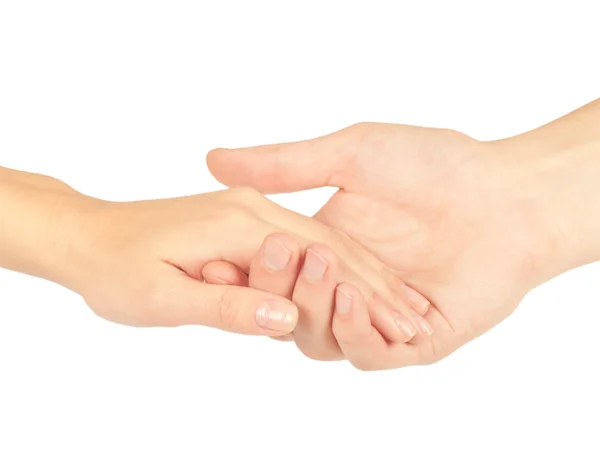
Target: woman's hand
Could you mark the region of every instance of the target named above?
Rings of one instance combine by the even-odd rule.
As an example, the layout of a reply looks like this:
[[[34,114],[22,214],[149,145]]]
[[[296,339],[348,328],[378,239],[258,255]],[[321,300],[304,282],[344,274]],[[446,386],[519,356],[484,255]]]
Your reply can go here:
[[[315,241],[328,245],[345,261],[340,263],[335,281],[348,281],[357,286],[362,295],[368,298],[378,295],[398,309],[405,310],[404,295],[393,290],[398,281],[384,266],[365,250],[341,237],[321,223],[282,208],[251,189],[236,189],[220,192],[173,199],[125,203],[103,203],[93,212],[81,251],[83,272],[79,272],[75,288],[100,316],[113,321],[136,325],[163,325],[202,324],[242,333],[277,335],[292,331],[297,321],[297,308],[277,292],[271,295],[258,288],[245,289],[235,286],[204,284],[203,268],[211,261],[224,261],[236,266],[243,272],[248,272],[265,236],[273,232],[287,232],[291,240],[302,250]]]

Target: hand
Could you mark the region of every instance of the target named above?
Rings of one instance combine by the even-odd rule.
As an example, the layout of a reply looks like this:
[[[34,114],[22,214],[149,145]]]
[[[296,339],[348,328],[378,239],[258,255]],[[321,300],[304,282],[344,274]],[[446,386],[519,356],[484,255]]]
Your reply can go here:
[[[41,199],[60,214],[54,217],[57,224],[52,253],[61,252],[60,245],[65,244],[64,256],[57,256],[37,273],[79,292],[95,312],[106,319],[120,323],[141,326],[175,326],[187,324],[201,324],[235,332],[251,334],[280,335],[292,331],[297,321],[297,309],[289,300],[260,290],[222,285],[208,285],[204,283],[203,269],[208,263],[220,260],[230,263],[247,272],[251,261],[266,235],[274,231],[294,233],[294,240],[301,249],[314,242],[330,243],[344,260],[339,267],[337,281],[350,281],[360,288],[361,294],[372,296],[376,292],[388,301],[399,301],[403,298],[394,296],[387,282],[398,282],[371,254],[356,246],[349,247],[340,242],[332,230],[319,222],[284,209],[252,190],[238,189],[175,199],[122,203],[110,203],[83,196],[69,189],[43,193]],[[40,205],[29,202],[27,206],[33,205],[42,212]],[[6,244],[16,243],[11,235]],[[16,265],[15,270],[28,271]]]
[[[264,193],[288,192],[332,185],[341,188],[318,213],[316,219],[341,231],[371,251],[411,287],[433,302],[425,317],[435,331],[434,335],[415,344],[419,353],[407,353],[407,347],[387,347],[368,333],[339,343],[346,357],[360,369],[377,369],[435,362],[509,316],[529,290],[549,277],[541,262],[551,249],[546,229],[534,202],[536,187],[519,168],[518,163],[497,150],[494,145],[482,143],[454,131],[385,124],[359,124],[327,136],[308,141],[235,150],[214,150],[208,154],[208,166],[216,178],[229,186],[248,185]]]

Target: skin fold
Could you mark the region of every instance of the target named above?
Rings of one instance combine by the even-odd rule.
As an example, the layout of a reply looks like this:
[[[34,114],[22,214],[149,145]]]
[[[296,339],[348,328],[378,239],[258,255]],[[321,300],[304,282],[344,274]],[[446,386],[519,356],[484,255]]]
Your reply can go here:
[[[343,354],[359,369],[370,370],[436,362],[491,328],[512,313],[528,291],[561,273],[600,258],[600,99],[564,117],[525,134],[493,142],[480,142],[457,131],[375,123],[362,123],[313,140],[241,149],[218,149],[210,152],[206,161],[214,177],[230,187],[248,186],[264,193],[292,192],[325,186],[340,188],[313,218],[340,231],[371,252],[403,280],[433,303],[424,316],[436,332],[430,338],[406,344],[387,344],[374,331],[360,296],[347,290],[352,314],[337,315],[335,304],[329,311],[334,331],[341,324],[354,324],[355,333],[336,338]]]

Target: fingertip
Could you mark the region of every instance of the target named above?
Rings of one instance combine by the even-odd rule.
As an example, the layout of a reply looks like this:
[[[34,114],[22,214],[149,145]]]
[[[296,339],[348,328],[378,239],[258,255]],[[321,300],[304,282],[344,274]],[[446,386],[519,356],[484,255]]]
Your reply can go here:
[[[336,282],[337,273],[335,260],[330,253],[321,249],[318,244],[307,246],[300,271],[295,284],[292,299],[301,312],[298,325],[294,332],[294,339],[301,352],[306,356],[312,359],[322,361],[337,360],[343,358],[342,354],[332,330],[332,323],[335,306]]]
[[[298,309],[291,301],[284,299],[265,300],[256,308],[255,319],[258,326],[267,332],[267,334],[272,336],[276,335],[281,336],[292,332],[296,327],[298,320]]]
[[[410,320],[394,309],[383,299],[376,295],[369,303],[369,311],[372,324],[375,329],[390,343],[405,343],[411,340],[417,333],[417,329]]]
[[[236,265],[223,261],[213,261],[205,265],[202,269],[201,274],[206,283],[218,285],[225,285],[248,286],[248,277],[246,273]]]
[[[291,298],[294,290],[294,286],[300,269],[301,261],[300,245],[293,236],[280,233],[274,233],[265,237],[260,248],[251,261],[249,272],[249,286],[261,290],[276,294],[286,298]]]
[[[207,166],[211,173],[213,172],[214,166],[215,161],[222,149],[218,148],[214,148],[214,149],[209,150],[206,156],[206,162]]]
[[[337,254],[328,246],[324,244],[318,243],[313,243],[308,246],[306,250],[309,251],[309,250],[316,254],[330,265],[333,266],[337,266],[339,262]]]
[[[335,303],[335,308],[334,312],[343,319],[350,317],[350,313],[352,312],[353,304],[360,296],[358,289],[349,283],[344,282],[339,284],[336,288]]]
[[[402,289],[402,290],[417,313],[422,316],[426,314],[428,310],[431,303],[427,298],[416,290],[404,283]]]
[[[417,329],[418,333],[414,336],[412,340],[418,340],[419,337],[424,338],[428,338],[434,334],[434,330],[429,321],[412,308],[406,311],[403,315],[407,320],[411,322],[413,326]]]
[[[297,266],[299,262],[300,254],[300,248],[298,242],[290,235],[279,233],[274,233],[265,237],[259,250],[252,262],[250,267],[251,275],[251,284],[255,279],[265,283],[269,277],[279,276],[292,270],[297,274]]]
[[[227,177],[231,175],[231,171],[228,171],[227,159],[225,158],[230,150],[223,148],[216,148],[209,151],[206,156],[206,164],[209,171],[218,181],[223,183],[227,183]]]
[[[346,341],[350,340],[354,337],[367,333],[371,328],[371,323],[364,298],[356,287],[348,283],[341,283],[336,287],[335,296],[335,303],[333,321],[334,334],[338,340]]]
[[[297,240],[291,235],[284,233],[271,233],[265,237],[265,239],[262,246],[266,245],[267,241],[271,240],[280,243],[283,247],[292,252],[300,252],[300,246]]]

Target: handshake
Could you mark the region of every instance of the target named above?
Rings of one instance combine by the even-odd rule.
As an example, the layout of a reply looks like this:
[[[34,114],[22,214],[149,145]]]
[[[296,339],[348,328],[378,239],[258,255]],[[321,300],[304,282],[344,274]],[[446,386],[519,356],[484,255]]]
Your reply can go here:
[[[530,290],[561,273],[600,258],[600,100],[562,118],[525,134],[492,142],[480,142],[456,131],[374,123],[358,124],[335,133],[307,141],[235,150],[212,150],[207,157],[211,173],[231,189],[182,198],[121,203],[102,201],[81,194],[55,179],[0,169],[0,266],[49,279],[78,292],[98,315],[114,322],[138,326],[172,326],[199,324],[242,334],[265,335],[282,340],[293,340],[305,355],[316,360],[347,360],[363,371],[435,363],[509,316]],[[263,194],[300,191],[325,186],[338,187],[338,191],[311,219],[271,203]]]

